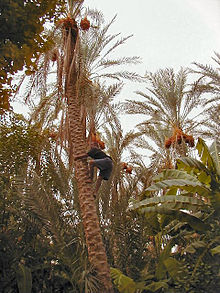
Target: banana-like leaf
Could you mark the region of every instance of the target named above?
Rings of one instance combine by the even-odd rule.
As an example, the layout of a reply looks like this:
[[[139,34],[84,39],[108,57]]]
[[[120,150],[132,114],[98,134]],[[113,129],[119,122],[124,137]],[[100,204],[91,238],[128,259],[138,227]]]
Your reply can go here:
[[[207,173],[203,171],[201,171],[201,172],[197,174],[198,180],[202,183],[209,187],[210,187],[211,180],[211,176],[209,175],[207,175]]]
[[[167,197],[169,195],[176,195],[178,190],[178,188],[176,187],[173,187],[169,188],[169,189],[166,193]],[[188,193],[184,194],[184,196],[190,195],[191,197],[191,194],[186,194]]]
[[[120,270],[114,268],[110,268],[110,270],[111,276],[117,288],[120,293],[129,293],[142,292],[146,290],[150,291],[151,292],[155,292],[160,289],[163,288],[168,289],[168,285],[167,284],[168,280],[163,280],[156,282],[153,281],[152,283],[146,286],[145,285],[145,281],[141,282],[136,282],[132,279],[123,274]]]
[[[17,284],[19,289],[19,293],[31,293],[32,289],[32,279],[31,270],[27,267],[21,264],[19,264],[17,269],[16,274]]]
[[[174,242],[174,238],[172,238],[168,243],[160,254],[158,263],[157,263],[155,275],[156,275],[157,279],[162,279],[166,277],[167,269],[164,263],[165,260],[170,257],[172,246],[173,248]]]
[[[160,191],[162,189],[164,189],[175,186],[178,187],[189,186],[201,186],[201,183],[197,180],[192,181],[184,179],[177,179],[173,178],[175,179],[171,179],[160,181],[152,185],[146,189],[147,193],[151,192]]]
[[[192,194],[198,193],[197,194],[203,197],[209,198],[212,197],[213,194],[211,190],[210,190],[204,186],[195,186],[187,185],[189,186],[185,185],[187,186],[177,186],[180,188],[183,190],[184,190]]]
[[[200,219],[191,214],[178,210],[170,209],[169,206],[165,206],[161,205],[163,206],[149,207],[147,207],[140,209],[140,213],[147,213],[145,214],[154,213],[165,214],[170,216],[174,218],[172,219],[177,219],[181,222],[185,222],[189,224],[191,227],[197,231],[207,231],[210,227],[209,225],[205,223]]]
[[[173,169],[167,169],[157,175],[153,177],[153,181],[156,182],[160,181],[169,180],[174,178],[182,180],[180,179],[188,180],[193,182],[197,182],[198,181],[196,177],[187,173],[184,171]]]
[[[131,210],[135,210],[141,208],[149,206],[156,205],[164,203],[175,203],[173,204],[179,203],[188,204],[189,206],[193,205],[201,208],[201,207],[205,206],[204,202],[201,200],[193,197],[185,196],[169,195],[165,195],[167,196],[162,196],[150,198],[145,199],[140,202],[133,204],[134,205],[130,207]]]
[[[214,141],[210,147],[209,150],[212,157],[215,163],[217,173],[220,177],[220,142],[216,140],[214,140]]]
[[[164,264],[170,276],[175,280],[181,275],[182,265],[180,262],[175,259],[171,257],[168,258],[164,260]]]
[[[150,292],[154,292],[158,291],[158,290],[163,288],[164,289],[168,289],[168,283],[167,285],[168,280],[166,280],[162,281],[154,282],[154,281],[150,284],[144,287],[144,289],[150,291]]]
[[[202,183],[208,186],[210,186],[209,185],[211,181],[211,174],[210,170],[206,168],[204,164],[203,164],[199,161],[193,158],[186,157],[182,157],[177,160],[177,165],[178,169],[180,169],[184,170],[189,173],[192,173],[192,170],[196,175],[198,180]]]
[[[119,291],[119,292],[124,293],[133,293],[136,291],[135,282],[130,278],[124,275],[120,270],[113,268],[110,269],[112,279],[114,280],[114,284],[115,284]]]
[[[215,248],[211,249],[211,251],[212,255],[219,254],[220,254],[220,245],[216,246]]]
[[[152,192],[157,192],[161,190],[166,189],[177,187],[192,193],[197,193],[202,196],[208,197],[211,196],[211,193],[209,189],[202,185],[203,184],[193,176],[190,176],[194,178],[194,180],[184,179],[170,179],[157,182],[146,189],[146,195],[150,194]]]
[[[159,205],[144,207],[138,210],[141,213],[145,212],[146,214],[151,213],[164,213],[164,211],[169,210],[186,210],[190,212],[206,211],[208,209],[208,205],[207,208],[205,205],[203,206],[192,205],[187,203],[179,202],[174,202],[172,203],[163,203]]]
[[[198,240],[196,241],[195,241],[189,244],[184,250],[186,252],[191,253],[195,253],[198,248],[203,248],[207,246],[207,245],[204,241]]]
[[[156,276],[158,279],[162,279],[166,277],[167,273],[168,272],[171,277],[175,280],[180,276],[183,270],[183,267],[181,263],[172,257],[171,256],[172,247],[173,247],[175,243],[175,239],[173,238],[171,238],[171,239],[162,251],[160,255],[159,260],[156,267]]]
[[[177,160],[177,166],[179,170],[185,170],[185,171],[190,172],[195,171],[199,172],[203,171],[207,173],[208,175],[209,171],[203,163],[198,160],[194,158],[188,157],[182,157]]]
[[[110,268],[110,273],[114,283],[116,286],[120,293],[135,293],[137,289],[142,290],[140,291],[144,290],[144,287],[145,283],[143,282],[136,282],[131,278],[130,278],[125,275],[119,270],[114,268]]]
[[[197,149],[201,160],[204,165],[208,167],[208,169],[209,169],[215,172],[217,171],[216,168],[216,166],[212,156],[207,145],[205,143],[201,138],[198,138],[198,143],[197,141],[196,149]]]

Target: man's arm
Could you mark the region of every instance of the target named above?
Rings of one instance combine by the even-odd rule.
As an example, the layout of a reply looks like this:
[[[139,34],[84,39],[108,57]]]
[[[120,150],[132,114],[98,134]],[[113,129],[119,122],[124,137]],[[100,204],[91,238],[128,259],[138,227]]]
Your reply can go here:
[[[77,156],[74,157],[74,161],[81,159],[87,158],[88,156],[88,154],[87,153]]]
[[[95,154],[96,156],[97,150],[98,152],[102,151],[97,148],[91,148],[87,153],[77,156],[74,157],[74,161],[75,160],[81,159],[89,157],[94,158]]]

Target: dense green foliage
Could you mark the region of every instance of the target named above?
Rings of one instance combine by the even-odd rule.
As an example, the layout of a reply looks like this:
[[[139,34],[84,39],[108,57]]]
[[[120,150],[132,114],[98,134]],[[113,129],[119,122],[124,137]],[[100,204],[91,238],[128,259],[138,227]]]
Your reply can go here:
[[[203,140],[199,138],[196,148],[202,161],[188,157],[177,159],[177,169],[166,170],[154,177],[154,184],[147,188],[145,195],[147,198],[139,202],[134,202],[129,209],[135,210],[142,214],[160,216],[161,225],[163,237],[168,237],[169,241],[161,251],[159,258],[159,262],[156,267],[156,278],[160,280],[165,277],[166,272],[173,282],[168,282],[169,286],[173,287],[179,290],[178,292],[214,292],[219,285],[220,280],[218,274],[219,251],[218,249],[220,241],[219,216],[220,174],[219,169],[220,161],[219,157],[220,147],[215,141],[209,150]],[[204,275],[204,271],[206,271],[207,278],[201,278],[201,274]],[[172,252],[171,248],[176,246],[176,253]],[[188,283],[185,283],[186,279],[190,279]],[[163,195],[158,194],[163,190]]]
[[[20,115],[11,115],[1,121],[0,134],[0,203],[1,207],[0,218],[0,286],[3,292],[19,292],[34,292],[42,290],[54,290],[54,292],[83,292],[87,280],[95,280],[95,276],[88,263],[77,202],[72,205],[72,192],[75,188],[75,182],[71,172],[67,171],[60,157],[54,150],[54,140],[48,138],[48,131],[42,133],[37,126],[30,126]],[[82,280],[83,271],[85,274]]]
[[[63,4],[63,1],[49,0],[40,0],[34,1],[24,0],[17,0],[13,1],[5,0],[0,2],[0,53],[0,108],[7,109],[9,108],[8,98],[12,90],[11,82],[12,80],[12,75],[25,66],[27,73],[36,70],[36,61],[40,53],[44,52],[48,47],[52,41],[47,39],[45,34],[43,33],[44,29],[44,24],[48,21],[54,21],[59,14]]]

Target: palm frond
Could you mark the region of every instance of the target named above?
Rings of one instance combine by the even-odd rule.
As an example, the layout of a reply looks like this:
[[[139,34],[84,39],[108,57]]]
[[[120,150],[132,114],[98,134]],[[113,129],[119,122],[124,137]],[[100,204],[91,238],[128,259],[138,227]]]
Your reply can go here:
[[[131,204],[133,205],[128,208],[132,210],[141,209],[141,210],[146,207],[160,206],[161,207],[170,207],[170,209],[185,209],[189,211],[197,211],[202,209],[207,210],[207,204],[204,203],[204,201],[189,196],[183,195],[184,196],[176,195],[165,195],[167,196],[162,196],[150,198],[145,199],[137,203]]]

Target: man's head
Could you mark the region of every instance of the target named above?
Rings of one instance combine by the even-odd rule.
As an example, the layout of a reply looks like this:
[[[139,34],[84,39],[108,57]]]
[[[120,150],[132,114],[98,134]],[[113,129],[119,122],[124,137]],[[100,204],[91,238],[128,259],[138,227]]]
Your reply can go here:
[[[91,142],[91,147],[94,148],[99,148],[99,146],[98,142]]]

